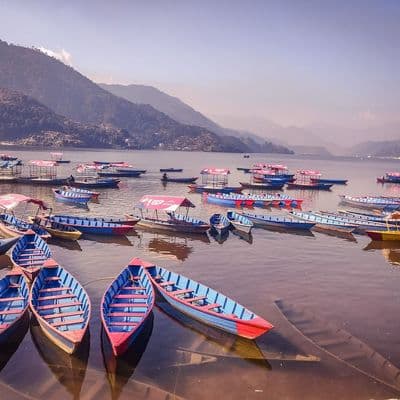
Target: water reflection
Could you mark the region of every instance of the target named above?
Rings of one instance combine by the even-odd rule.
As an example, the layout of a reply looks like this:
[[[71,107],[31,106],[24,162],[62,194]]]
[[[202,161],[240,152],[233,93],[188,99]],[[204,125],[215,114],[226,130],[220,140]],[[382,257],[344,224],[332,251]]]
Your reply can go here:
[[[156,238],[149,240],[148,247],[149,250],[160,254],[167,255],[171,255],[175,256],[177,260],[183,261],[188,258],[191,252],[192,254],[193,248],[185,244],[187,243],[179,243]]]
[[[132,242],[131,242],[127,236],[108,236],[98,235],[88,234],[84,234],[81,240],[85,240],[92,241],[105,244],[117,244],[121,246],[133,246]]]
[[[226,232],[221,234],[217,233],[213,231],[210,231],[210,235],[214,238],[214,240],[220,244],[222,244],[228,239],[229,235],[229,231]]]
[[[161,299],[157,302],[157,306],[170,318],[171,322],[175,322],[184,327],[194,331],[202,336],[203,340],[196,340],[189,349],[180,347],[178,350],[186,352],[185,358],[187,359],[188,353],[212,357],[216,357],[216,360],[230,358],[240,358],[247,361],[264,367],[270,369],[270,366],[254,340],[247,340],[212,327],[195,320],[178,311],[169,304]],[[193,357],[191,365],[199,365]],[[204,360],[202,363],[211,362],[208,360]],[[190,364],[186,362],[186,366]]]
[[[140,361],[145,351],[152,333],[154,317],[152,313],[151,313],[141,333],[125,354],[117,358],[113,355],[111,347],[103,328],[101,334],[101,341],[103,360],[111,392],[111,399],[116,400],[119,398],[124,387],[129,381]]]
[[[36,319],[32,317],[30,326],[30,330],[33,342],[39,354],[43,360],[48,366],[53,374],[60,384],[62,384],[73,397],[73,399],[79,400],[82,386],[85,377],[89,355],[90,341],[90,335],[88,331],[81,345],[76,353],[69,355],[51,342],[43,333]]]
[[[19,325],[20,323],[20,329],[17,329],[15,334],[10,339],[10,341],[0,346],[0,370],[1,372],[16,351],[24,338],[28,330],[29,326],[29,313],[27,312],[24,317],[20,320]]]
[[[12,267],[13,264],[9,256],[7,255],[0,255],[0,269],[4,269],[7,268]]]
[[[236,229],[231,230],[232,234],[236,236],[250,244],[254,243],[253,242],[253,237],[251,233],[248,233],[240,231]]]
[[[65,240],[52,237],[53,238],[48,239],[47,243],[51,245],[54,245],[68,250],[77,251],[82,251],[82,249],[78,241],[74,240],[74,241],[69,240]]]
[[[381,250],[382,254],[386,261],[393,265],[400,266],[400,242],[380,241],[372,241],[362,250],[369,251]]]

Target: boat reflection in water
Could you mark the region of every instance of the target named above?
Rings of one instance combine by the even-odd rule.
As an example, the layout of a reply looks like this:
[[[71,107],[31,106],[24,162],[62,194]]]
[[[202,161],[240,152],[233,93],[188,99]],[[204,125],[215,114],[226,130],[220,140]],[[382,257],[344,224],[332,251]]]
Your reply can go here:
[[[253,242],[253,237],[251,233],[248,233],[240,231],[236,229],[232,229],[231,232],[234,235],[245,241],[250,244],[254,243]]]
[[[28,330],[29,326],[29,313],[27,312],[24,317],[20,320],[20,327],[12,337],[11,341],[9,341],[0,346],[0,370],[1,372],[16,351],[24,338]]]
[[[68,250],[77,251],[82,251],[82,249],[78,241],[76,240],[64,240],[53,237],[49,239],[48,239],[47,243],[51,245],[54,245]]]
[[[197,241],[202,242],[206,244],[210,244],[210,239],[207,234],[202,235],[178,233],[172,232],[155,233],[154,231],[148,231],[140,233],[140,243],[149,237],[147,248],[152,252],[167,256],[172,256],[178,260],[182,261],[186,260],[193,251],[193,247],[189,245],[190,242]]]
[[[128,350],[122,356],[118,357],[114,356],[108,339],[103,329],[101,332],[101,342],[103,359],[111,392],[111,400],[117,400],[119,397],[124,387],[129,381],[141,359],[146,349],[153,330],[153,323],[154,317],[152,312],[149,316],[141,333]]]
[[[133,246],[132,242],[131,242],[127,236],[107,236],[99,235],[87,234],[83,234],[81,240],[85,240],[92,241],[105,244],[117,244],[121,246]]]
[[[381,250],[382,254],[386,261],[393,265],[400,266],[400,242],[382,241],[372,241],[362,250],[368,251],[372,251]]]
[[[270,370],[270,366],[254,340],[248,340],[228,333],[202,323],[193,319],[178,311],[169,304],[160,298],[157,302],[157,307],[170,317],[170,320],[203,336],[204,340],[195,340],[193,345],[189,348],[185,348],[181,347],[177,349],[178,361],[171,366],[194,366],[202,364],[221,360],[239,358],[254,364],[260,365]]]
[[[51,342],[43,333],[36,319],[32,317],[30,327],[31,335],[35,346],[39,354],[43,360],[48,366],[59,383],[63,385],[72,396],[73,399],[79,399],[82,386],[85,377],[89,355],[90,341],[90,335],[88,330],[77,352],[71,355],[69,355]]]

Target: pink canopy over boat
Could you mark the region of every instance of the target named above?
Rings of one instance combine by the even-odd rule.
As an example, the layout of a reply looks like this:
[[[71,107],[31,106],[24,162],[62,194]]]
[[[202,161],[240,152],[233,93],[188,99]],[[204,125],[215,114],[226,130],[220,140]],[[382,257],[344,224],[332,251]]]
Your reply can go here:
[[[79,173],[82,173],[86,171],[95,171],[104,169],[104,165],[88,164],[81,164],[76,167],[76,171]]]
[[[188,199],[184,197],[155,195],[144,195],[140,200],[140,206],[147,209],[154,210],[162,210],[172,212],[176,211],[180,207],[195,207],[195,205]]]
[[[321,175],[320,171],[312,170],[297,170],[296,173],[300,175],[315,176],[321,176]]]
[[[57,162],[52,160],[32,160],[28,162],[30,163],[29,164],[34,166],[41,167],[53,167],[57,166]]]
[[[43,201],[38,199],[31,198],[20,194],[8,194],[4,195],[0,195],[0,208],[8,211],[13,209],[19,205],[19,204],[24,202],[27,203],[32,203],[37,205],[41,208],[43,209],[47,209],[47,207]]]
[[[284,165],[278,164],[266,164],[266,168],[276,170],[288,170],[288,167]]]
[[[215,175],[226,175],[230,174],[230,170],[226,168],[216,168],[212,167],[210,168],[206,168],[202,169],[200,173],[202,174]]]
[[[400,172],[387,172],[386,175],[389,176],[396,177],[400,177]]]

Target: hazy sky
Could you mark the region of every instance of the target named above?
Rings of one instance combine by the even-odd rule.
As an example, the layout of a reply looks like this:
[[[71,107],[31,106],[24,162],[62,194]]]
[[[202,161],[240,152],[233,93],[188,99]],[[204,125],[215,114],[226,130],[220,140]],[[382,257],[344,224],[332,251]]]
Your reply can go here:
[[[253,118],[270,120],[285,125],[332,124],[350,126],[369,126],[399,120],[400,88],[400,0],[318,1],[309,0],[245,1],[194,1],[188,0],[178,1],[58,0],[38,1],[0,0],[0,39],[28,46],[42,47],[63,54],[67,62],[96,81],[111,83],[137,83],[150,84],[179,97],[200,111],[228,125],[240,124]]]

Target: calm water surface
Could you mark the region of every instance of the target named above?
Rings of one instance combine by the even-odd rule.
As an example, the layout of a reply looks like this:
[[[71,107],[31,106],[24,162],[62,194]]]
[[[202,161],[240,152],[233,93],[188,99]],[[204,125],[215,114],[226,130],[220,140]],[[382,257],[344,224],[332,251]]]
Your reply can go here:
[[[28,322],[17,347],[2,349],[0,356],[0,398],[14,399],[163,399],[170,398],[202,399],[209,398],[232,399],[377,399],[399,398],[400,394],[332,358],[323,356],[320,362],[301,362],[292,360],[298,354],[318,355],[312,345],[300,346],[301,338],[285,321],[274,305],[274,300],[281,299],[314,315],[316,319],[329,322],[359,338],[400,368],[400,247],[371,248],[368,237],[358,236],[354,240],[317,233],[306,236],[255,229],[251,242],[231,233],[226,241],[220,243],[211,237],[198,238],[137,231],[126,238],[115,239],[87,237],[77,243],[51,242],[54,258],[84,284],[92,301],[92,315],[89,337],[78,355],[70,357],[59,350],[43,336],[35,321]],[[123,179],[119,190],[102,190],[98,204],[90,204],[89,211],[53,202],[51,188],[1,184],[0,193],[16,192],[41,198],[53,203],[55,211],[73,214],[118,215],[130,212],[143,194],[187,195],[198,207],[190,213],[204,219],[223,208],[202,203],[200,194],[188,194],[186,186],[177,184],[161,185],[159,167],[184,167],[183,176],[196,176],[204,166],[231,167],[230,185],[249,179],[249,175],[236,171],[236,167],[263,161],[285,163],[293,172],[298,168],[322,169],[325,177],[350,179],[348,186],[335,186],[331,192],[289,192],[305,199],[303,209],[336,210],[340,193],[400,195],[400,186],[382,186],[375,183],[375,178],[386,171],[399,169],[399,162],[384,161],[305,160],[291,156],[261,155],[243,159],[241,155],[169,152],[65,152],[64,159],[70,159],[72,164],[60,167],[59,176],[68,176],[76,163],[95,160],[127,161],[148,171],[140,178]],[[176,315],[163,304],[156,308],[143,336],[125,357],[117,361],[110,356],[110,349],[102,337],[99,310],[101,296],[113,277],[129,262],[132,257],[141,257],[204,283],[235,299],[274,324],[277,328],[254,343],[235,339],[228,335]],[[48,158],[48,153],[20,151],[22,160]],[[1,273],[7,273],[7,259],[2,259]]]

